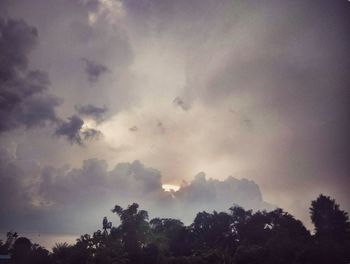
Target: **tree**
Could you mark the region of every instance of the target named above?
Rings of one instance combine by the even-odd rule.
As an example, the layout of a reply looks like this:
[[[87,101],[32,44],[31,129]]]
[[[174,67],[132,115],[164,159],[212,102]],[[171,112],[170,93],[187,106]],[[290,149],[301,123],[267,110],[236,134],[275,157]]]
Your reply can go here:
[[[128,263],[127,255],[124,250],[119,234],[115,232],[114,233],[115,229],[112,229],[110,234],[106,238],[106,233],[99,230],[93,234],[93,235],[90,239],[90,244],[93,251],[93,257],[94,255],[93,262],[95,264],[123,264]]]
[[[169,254],[174,254],[177,250],[179,241],[181,243],[179,238],[181,234],[182,229],[184,228],[184,224],[180,220],[168,218],[155,218],[150,221],[150,226],[152,233],[152,243],[156,244],[161,253],[167,251],[171,253]]]
[[[311,219],[315,227],[315,235],[313,236],[313,240],[303,251],[299,258],[301,263],[318,263],[322,264],[331,263],[336,264],[349,263],[350,259],[349,247],[350,247],[349,231],[350,225],[348,216],[346,212],[341,210],[335,200],[327,196],[320,194],[318,198],[311,203],[310,211]]]
[[[3,244],[1,240],[0,243],[0,254],[8,254],[10,249],[13,245],[13,244],[16,240],[18,236],[17,232],[14,232],[10,231],[6,233],[6,242],[4,243]]]
[[[248,221],[251,219],[252,215],[252,210],[247,210],[249,211],[244,210],[242,207],[238,206],[235,205],[230,208],[229,209],[232,220],[232,227],[235,237],[236,242],[240,242],[243,241],[245,233],[246,233],[247,225]]]
[[[320,194],[316,200],[312,201],[310,209],[311,219],[315,227],[316,236],[324,238],[333,239],[340,241],[342,241],[349,236],[349,232],[350,226],[348,215],[345,211],[339,209],[339,205],[334,200],[327,196]]]
[[[295,259],[300,253],[302,249],[310,240],[310,234],[304,226],[301,221],[297,220],[291,215],[281,209],[277,209],[267,214],[269,221],[268,227],[270,230],[269,234],[269,238],[266,244],[266,248],[269,253],[268,263],[285,264],[291,263],[289,264],[295,263]]]
[[[123,242],[125,247],[125,251],[127,252],[129,259],[133,262],[137,263],[140,257],[141,253],[141,247],[145,244],[149,230],[148,217],[148,213],[144,210],[138,210],[139,204],[134,203],[125,209],[117,205],[111,210],[115,213],[120,217],[121,223],[120,227]]]
[[[195,237],[197,247],[204,249],[220,248],[223,249],[230,248],[231,250],[234,245],[234,236],[232,228],[232,217],[228,214],[224,212],[219,212],[214,211],[212,214],[205,212],[201,212],[197,214],[192,225],[193,230],[193,234]]]
[[[117,205],[111,210],[120,217],[121,222],[118,227],[112,227],[110,232],[98,230],[91,235],[85,234],[78,239],[74,245],[62,244],[56,245],[51,254],[45,249],[36,244],[32,244],[28,238],[18,238],[16,233],[8,232],[6,244],[0,241],[0,251],[11,255],[13,264],[123,264],[219,264],[223,263],[240,264],[309,264],[313,263],[322,264],[343,264],[350,263],[350,257],[349,220],[346,212],[342,211],[332,198],[321,195],[311,204],[310,212],[312,220],[315,225],[316,235],[311,235],[301,222],[288,213],[279,208],[269,212],[246,210],[240,207],[231,207],[228,212],[198,213],[191,225],[185,226],[180,220],[168,218],[155,218],[148,222],[148,215],[146,211],[138,209],[138,205],[134,203],[125,209]],[[106,218],[103,227],[107,226],[108,222]]]
[[[53,251],[52,255],[53,263],[58,264],[71,264],[88,263],[88,261],[92,256],[88,255],[86,250],[81,247],[81,245],[69,245],[66,243],[60,243],[55,245],[55,247],[53,247]]]
[[[27,263],[40,264],[49,264],[51,263],[51,259],[49,255],[49,251],[47,250],[43,247],[37,244],[33,244],[31,248],[31,251],[30,262],[25,262]]]
[[[234,263],[237,264],[261,264],[268,263],[267,261],[268,253],[266,249],[262,246],[260,246],[252,244],[248,244],[244,245],[241,245],[238,247],[234,256]]]
[[[12,250],[12,258],[16,264],[22,264],[28,263],[28,262],[30,255],[31,247],[32,245],[29,239],[24,237],[20,237],[15,240]]]

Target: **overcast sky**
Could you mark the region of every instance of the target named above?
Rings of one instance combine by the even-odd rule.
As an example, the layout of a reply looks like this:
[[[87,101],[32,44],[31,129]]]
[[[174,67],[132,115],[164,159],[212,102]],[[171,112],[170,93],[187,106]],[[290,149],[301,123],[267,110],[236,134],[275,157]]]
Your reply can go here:
[[[345,0],[286,1],[276,0],[67,0],[1,0],[0,8],[0,230],[5,231],[9,229],[67,233],[75,231],[90,232],[97,229],[103,216],[116,204],[126,205],[136,201],[150,211],[151,216],[171,216],[189,223],[198,210],[226,210],[235,203],[253,209],[281,207],[303,221],[310,228],[308,217],[310,201],[320,193],[330,195],[338,201],[343,209],[350,211],[349,187],[350,155],[349,132],[350,78],[349,48],[350,24],[350,3]],[[172,193],[163,191],[162,184],[182,186],[178,192]]]

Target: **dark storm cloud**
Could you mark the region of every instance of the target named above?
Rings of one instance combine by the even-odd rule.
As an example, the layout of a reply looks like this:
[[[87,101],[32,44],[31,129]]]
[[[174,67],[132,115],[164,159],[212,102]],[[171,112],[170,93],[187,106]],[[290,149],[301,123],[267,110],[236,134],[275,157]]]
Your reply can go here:
[[[122,198],[128,200],[133,197],[149,199],[149,195],[155,192],[162,191],[161,186],[161,176],[159,172],[151,168],[147,168],[137,160],[132,163],[120,163],[113,169],[108,172],[107,163],[103,160],[91,159],[83,162],[82,168],[65,171],[51,167],[45,168],[42,175],[43,179],[40,185],[39,192],[46,201],[57,204],[86,203],[90,202],[94,200],[101,204],[109,195],[109,199],[113,195],[117,200]]]
[[[56,97],[47,93],[47,90],[50,83],[46,72],[35,70],[30,70],[28,66],[28,56],[36,45],[38,40],[38,33],[36,28],[30,26],[22,20],[16,20],[0,18],[0,113],[0,133],[23,126],[26,127],[45,125],[48,121],[52,123],[57,121],[55,109],[62,102]]]
[[[31,225],[36,229],[36,220],[34,216],[36,209],[33,200],[33,195],[37,192],[36,189],[38,182],[36,182],[39,176],[40,169],[37,163],[29,160],[23,161],[19,160],[7,150],[0,148],[0,207],[0,229],[4,231],[13,228],[18,225],[26,226],[28,228],[27,224]],[[19,220],[30,216],[29,222],[24,222]]]
[[[98,138],[101,134],[102,133],[98,130],[90,128],[83,129],[84,122],[79,116],[75,115],[72,116],[67,119],[69,120],[64,121],[60,121],[60,123],[57,128],[55,132],[56,135],[65,137],[71,142],[69,143],[82,145],[83,143],[83,139],[89,140],[90,139],[94,139]]]
[[[95,129],[89,128],[91,129],[87,129],[81,132],[85,140],[95,139],[99,139],[102,134],[102,132],[96,129]]]
[[[36,45],[38,41],[38,33],[36,28],[30,26],[22,20],[16,20],[0,18],[0,125],[0,133],[21,127],[29,128],[39,126],[44,126],[49,123],[57,127],[55,134],[64,136],[72,143],[76,143],[82,145],[83,139],[87,140],[97,138],[101,134],[98,130],[89,128],[82,130],[83,120],[74,114],[68,121],[63,121],[56,115],[56,108],[62,103],[61,99],[48,93],[48,87],[50,83],[47,73],[42,71],[30,69],[28,57],[30,53]],[[107,109],[93,107],[92,104],[78,109],[83,113],[87,115],[92,115],[97,118],[101,118],[102,115]]]
[[[53,123],[57,122],[57,117],[55,111],[53,107],[60,105],[61,100],[54,96],[47,95],[45,96],[35,96],[27,100],[26,104],[21,107],[23,112],[19,118],[19,120],[29,128],[38,125],[44,125],[47,120],[53,122]]]
[[[226,210],[225,207],[233,201],[238,204],[254,209],[259,209],[262,207],[263,199],[259,187],[255,182],[245,179],[239,180],[231,176],[224,180],[208,179],[207,181],[205,174],[202,172],[195,176],[195,178],[188,184],[184,184],[179,191],[175,193],[176,198],[183,202],[183,204],[190,203],[192,207],[195,204],[204,206],[204,209],[209,210],[209,208],[214,208],[218,205],[218,210]],[[224,208],[221,208],[223,204]]]
[[[75,108],[79,114],[84,116],[91,117],[98,122],[103,120],[104,113],[105,114],[108,110],[108,108],[106,106],[102,107],[95,106],[91,104],[87,104],[89,105],[75,106]]]
[[[80,132],[83,126],[84,122],[81,118],[75,115],[71,117],[66,121],[62,121],[62,122],[55,131],[56,135],[63,136],[64,136],[72,143],[82,144],[82,141]]]
[[[1,198],[0,201],[1,203],[0,210],[2,217],[6,211],[11,209],[16,211],[17,205],[21,207],[28,203],[25,199],[26,195],[27,197],[28,189],[23,187],[23,181],[22,183],[23,172],[14,162],[15,160],[7,150],[1,148],[0,153],[0,165],[1,189],[0,194]]]
[[[94,61],[84,58],[83,60],[85,63],[85,72],[87,75],[89,81],[93,83],[98,81],[99,77],[104,74],[108,72],[109,70],[107,67]]]
[[[198,210],[210,210],[219,209],[226,210],[234,204],[256,209],[271,208],[268,204],[264,203],[259,188],[254,182],[246,180],[240,180],[230,177],[223,181],[210,179],[206,180],[204,175],[200,174],[191,182],[183,185],[181,191],[169,193],[162,190],[162,175],[158,170],[144,166],[141,162],[137,161],[130,163],[119,163],[112,170],[108,170],[107,161],[95,159],[85,160],[80,168],[75,169],[50,167],[41,167],[31,160],[20,160],[4,149],[0,149],[0,181],[5,184],[0,184],[0,212],[3,216],[6,212],[6,219],[0,217],[0,230],[7,230],[15,224],[18,229],[26,228],[31,230],[35,227],[38,231],[83,232],[95,230],[102,217],[116,204],[125,205],[137,202],[149,211],[152,216],[164,216],[180,218],[187,222],[191,222]],[[84,215],[84,225],[79,224]],[[19,219],[26,217],[25,223]]]
[[[1,39],[0,46],[2,51],[1,54],[1,60],[0,77],[3,82],[9,80],[15,80],[19,77],[17,71],[18,70],[23,70],[27,69],[28,64],[28,60],[27,56],[30,53],[37,43],[38,35],[37,29],[28,25],[22,20],[11,20],[13,19],[5,20],[4,18],[0,18],[0,25]]]
[[[40,195],[47,201],[60,205],[68,205],[80,201],[96,199],[96,195],[103,198],[103,192],[107,187],[107,165],[105,161],[95,159],[84,161],[82,168],[71,170],[58,169],[53,167],[47,167],[42,170],[42,180],[40,184],[39,191]]]

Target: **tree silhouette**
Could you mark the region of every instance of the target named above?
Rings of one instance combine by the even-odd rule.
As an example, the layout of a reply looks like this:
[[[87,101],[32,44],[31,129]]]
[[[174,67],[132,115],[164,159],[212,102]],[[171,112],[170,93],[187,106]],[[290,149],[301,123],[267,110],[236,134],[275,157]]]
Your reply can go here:
[[[218,248],[225,249],[233,249],[234,245],[234,234],[232,228],[232,217],[228,214],[224,212],[217,213],[215,210],[212,214],[205,212],[201,212],[197,214],[192,225],[193,231],[193,235],[196,241],[195,245],[199,248],[202,249]]]
[[[305,243],[309,242],[311,238],[310,234],[307,230],[303,225],[301,221],[297,220],[291,215],[281,209],[277,209],[273,211],[266,214],[269,220],[269,224],[266,226],[269,230],[268,239],[265,244],[265,247],[269,255],[268,259],[270,263],[291,264],[295,262],[295,260]]]
[[[349,232],[350,226],[348,215],[345,211],[339,209],[339,205],[335,201],[328,196],[321,194],[316,200],[312,201],[310,209],[311,217],[312,222],[315,226],[316,235],[319,237],[330,238],[342,241],[349,236]]]
[[[148,213],[143,210],[138,210],[139,204],[134,203],[125,209],[117,205],[112,209],[112,212],[116,213],[120,218],[121,223],[120,227],[123,242],[125,247],[125,251],[127,252],[128,256],[132,261],[136,262],[139,260],[141,252],[141,246],[145,244],[147,236],[149,230],[148,217]]]
[[[30,240],[27,238],[23,237],[19,237],[15,242],[13,246],[12,253],[12,257],[15,262],[19,264],[26,264],[30,256],[31,244]]]
[[[159,251],[159,253],[164,253],[168,251],[172,254],[176,254],[178,249],[178,244],[181,243],[180,235],[182,230],[184,229],[184,224],[180,220],[168,218],[155,218],[150,221],[151,235],[151,243],[156,244]]]
[[[120,217],[120,225],[116,227],[111,227],[110,232],[98,230],[91,235],[87,234],[81,236],[74,245],[59,244],[54,247],[52,253],[22,237],[13,236],[14,232],[8,233],[7,243],[0,243],[1,254],[10,254],[12,258],[11,264],[152,264],[302,264],[345,264],[350,263],[350,256],[349,221],[346,212],[341,210],[334,200],[321,194],[316,200],[312,201],[310,209],[312,221],[315,225],[316,234],[312,235],[299,220],[281,209],[276,209],[271,212],[246,210],[238,206],[231,207],[227,212],[198,212],[192,224],[185,226],[180,220],[168,218],[155,218],[148,222],[148,214],[135,203],[124,209],[117,205],[111,210]],[[108,220],[105,219],[103,227],[107,227]]]
[[[11,250],[12,259],[12,263],[19,264],[50,264],[51,260],[49,256],[49,252],[45,249],[37,244],[32,244],[30,240],[24,237],[20,237],[15,240],[15,241]]]
[[[0,241],[0,254],[7,254],[12,246],[13,246],[13,244],[16,240],[18,236],[17,232],[14,232],[10,231],[6,233],[6,239],[5,243],[2,243],[2,241]]]
[[[318,198],[311,202],[310,213],[311,219],[315,227],[315,234],[312,243],[305,247],[304,252],[300,255],[301,263],[319,263],[321,264],[332,263],[336,264],[349,263],[350,259],[349,248],[350,248],[349,229],[349,221],[347,213],[344,211],[340,210],[339,206],[334,200],[327,196],[320,194]]]

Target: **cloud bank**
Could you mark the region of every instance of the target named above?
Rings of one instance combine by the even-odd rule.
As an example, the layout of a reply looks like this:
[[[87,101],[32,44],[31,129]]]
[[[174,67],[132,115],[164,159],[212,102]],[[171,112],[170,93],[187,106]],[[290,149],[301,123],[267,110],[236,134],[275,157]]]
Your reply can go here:
[[[48,88],[50,84],[47,72],[29,69],[29,54],[37,44],[38,38],[38,33],[36,28],[29,25],[22,20],[4,19],[0,17],[0,49],[3,51],[0,56],[0,133],[22,127],[29,128],[40,126],[45,126],[49,124],[57,126],[55,134],[59,136],[64,136],[72,143],[76,143],[82,145],[83,139],[89,139],[97,137],[102,133],[96,129],[88,128],[82,130],[84,122],[79,116],[75,115],[69,118],[69,121],[63,121],[56,113],[56,108],[62,104],[62,100],[55,96],[49,93]],[[86,59],[87,66],[87,70],[91,78],[96,79],[102,72],[108,69],[92,62]],[[96,118],[100,118],[106,109],[98,108],[89,105],[78,109],[78,111],[85,115],[92,115]]]
[[[28,128],[36,126],[42,126],[49,122],[53,123],[57,121],[56,109],[61,103],[59,99],[48,92],[49,81],[47,73],[39,70],[31,70],[28,65],[28,56],[37,43],[38,35],[37,29],[30,26],[22,20],[6,20],[0,17],[0,47],[1,51],[0,60],[0,133],[23,126]]]
[[[99,227],[99,223],[104,215],[111,215],[110,210],[116,204],[124,206],[137,201],[141,206],[149,211],[150,215],[156,217],[160,216],[178,218],[188,223],[192,221],[198,211],[226,210],[234,204],[255,209],[269,209],[274,207],[264,202],[258,185],[252,181],[230,177],[222,181],[213,179],[207,179],[203,173],[198,174],[193,180],[183,184],[178,192],[167,192],[162,189],[163,179],[161,174],[158,170],[144,166],[141,162],[137,161],[130,163],[120,163],[109,170],[106,161],[95,159],[85,160],[80,168],[72,169],[66,167],[60,168],[43,166],[31,160],[20,160],[2,148],[0,154],[0,167],[1,195],[0,214],[3,216],[0,221],[0,230],[7,230],[13,228],[17,230],[34,230],[38,232],[58,232],[67,233],[92,231]],[[24,223],[23,218],[27,219]]]

